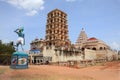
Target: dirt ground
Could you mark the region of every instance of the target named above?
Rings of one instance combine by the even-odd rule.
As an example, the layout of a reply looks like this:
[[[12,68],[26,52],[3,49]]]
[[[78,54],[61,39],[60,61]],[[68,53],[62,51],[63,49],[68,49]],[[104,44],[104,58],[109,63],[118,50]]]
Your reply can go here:
[[[120,80],[120,61],[115,61],[113,62],[108,62],[103,65],[99,65],[88,67],[78,69],[74,68],[64,67],[60,66],[46,65],[29,65],[29,68],[27,69],[12,69],[8,66],[0,66],[0,80]]]

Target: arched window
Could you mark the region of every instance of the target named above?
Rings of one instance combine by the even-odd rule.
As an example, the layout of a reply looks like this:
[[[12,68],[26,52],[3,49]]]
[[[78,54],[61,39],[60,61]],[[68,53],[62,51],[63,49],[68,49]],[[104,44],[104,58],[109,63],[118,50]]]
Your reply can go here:
[[[60,21],[63,22],[63,20]]]
[[[94,48],[93,46],[92,50],[96,50],[95,46]]]
[[[82,51],[84,51],[84,48],[82,48]]]
[[[53,44],[50,42],[49,45],[50,46]]]
[[[52,39],[51,35],[49,39],[51,40]]]
[[[104,48],[100,47],[100,51],[101,50]]]
[[[50,34],[52,34],[52,31],[50,29]]]
[[[89,49],[91,48],[86,48]]]
[[[106,50],[106,47],[104,47],[104,50]]]

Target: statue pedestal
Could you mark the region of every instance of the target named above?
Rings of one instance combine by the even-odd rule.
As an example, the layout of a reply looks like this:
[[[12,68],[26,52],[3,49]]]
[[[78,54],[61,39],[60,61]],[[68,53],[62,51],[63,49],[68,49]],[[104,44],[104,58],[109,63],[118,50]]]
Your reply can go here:
[[[24,69],[28,68],[28,54],[24,52],[21,52],[17,51],[19,52],[15,52],[12,54],[11,63],[11,68],[18,69]]]

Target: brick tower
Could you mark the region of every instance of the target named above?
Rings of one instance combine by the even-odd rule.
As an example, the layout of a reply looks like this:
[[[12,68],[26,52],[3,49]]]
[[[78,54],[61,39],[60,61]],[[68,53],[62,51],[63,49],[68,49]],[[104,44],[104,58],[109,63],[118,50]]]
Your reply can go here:
[[[68,29],[67,18],[67,14],[60,10],[56,9],[48,13],[47,18],[46,33],[46,46],[52,46],[50,45],[59,46],[70,46],[71,43],[70,42],[68,35]]]

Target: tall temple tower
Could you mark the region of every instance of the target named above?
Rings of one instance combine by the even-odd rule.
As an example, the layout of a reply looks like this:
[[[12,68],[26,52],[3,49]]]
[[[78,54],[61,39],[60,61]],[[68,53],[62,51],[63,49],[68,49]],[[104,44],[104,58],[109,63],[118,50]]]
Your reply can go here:
[[[56,9],[48,13],[47,18],[46,33],[46,46],[52,46],[50,45],[59,46],[67,46],[65,45],[69,46],[71,44],[68,36],[68,27],[67,18],[67,14],[60,10]]]
[[[75,44],[76,46],[80,46],[81,45],[82,47],[82,43],[86,42],[88,38],[86,33],[85,32],[83,28],[82,29],[78,38]]]

